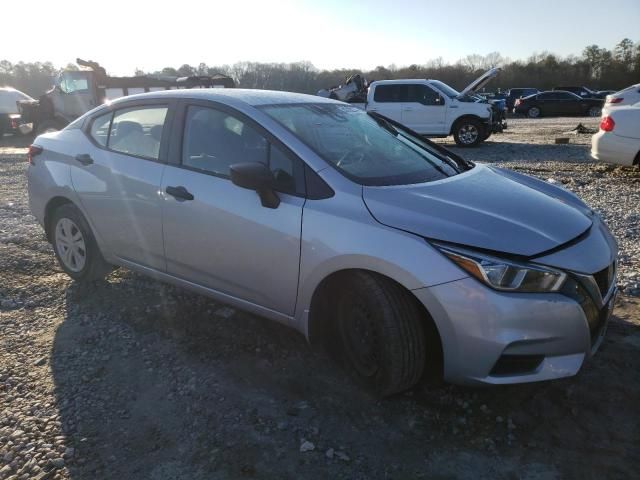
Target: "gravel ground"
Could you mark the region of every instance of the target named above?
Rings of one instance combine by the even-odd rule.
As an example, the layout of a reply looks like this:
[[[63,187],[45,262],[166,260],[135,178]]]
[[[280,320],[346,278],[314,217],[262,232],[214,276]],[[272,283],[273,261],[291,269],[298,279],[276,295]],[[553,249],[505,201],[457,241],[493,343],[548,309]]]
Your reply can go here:
[[[553,145],[553,137],[581,122],[592,128],[597,122],[591,119],[512,120],[508,133],[495,136],[478,149],[460,151],[470,159],[495,163],[565,185],[600,211],[621,244],[620,286],[624,288],[601,351],[575,378],[520,386],[472,389],[426,382],[406,394],[379,402],[357,388],[323,356],[311,350],[300,335],[283,327],[121,269],[110,275],[106,282],[83,288],[73,284],[56,265],[51,248],[28,210],[25,177],[25,149],[7,136],[0,145],[0,479],[101,479],[338,478],[350,479],[389,478],[489,479],[634,478],[640,470],[638,408],[640,396],[640,250],[640,171],[591,163],[588,156],[588,135],[571,136],[570,145]]]

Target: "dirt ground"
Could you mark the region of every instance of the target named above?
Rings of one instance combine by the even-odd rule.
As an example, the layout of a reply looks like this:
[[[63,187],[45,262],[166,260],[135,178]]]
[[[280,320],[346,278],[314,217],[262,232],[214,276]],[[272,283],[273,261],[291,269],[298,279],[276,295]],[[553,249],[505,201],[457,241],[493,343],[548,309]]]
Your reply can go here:
[[[323,355],[312,350],[301,335],[282,326],[120,269],[109,276],[106,282],[85,289],[74,284],[55,263],[53,252],[27,207],[25,148],[8,136],[0,144],[0,479],[133,479],[164,480],[326,478],[353,479],[636,479],[640,470],[640,302],[635,290],[640,256],[636,247],[640,234],[639,171],[593,164],[588,160],[588,135],[574,136],[569,145],[553,145],[553,136],[576,125],[577,119],[512,120],[510,130],[477,149],[461,151],[471,159],[496,163],[563,184],[595,204],[620,240],[625,293],[619,297],[606,339],[597,355],[574,378],[526,385],[475,389],[425,382],[408,393],[384,400],[375,399],[357,387]]]

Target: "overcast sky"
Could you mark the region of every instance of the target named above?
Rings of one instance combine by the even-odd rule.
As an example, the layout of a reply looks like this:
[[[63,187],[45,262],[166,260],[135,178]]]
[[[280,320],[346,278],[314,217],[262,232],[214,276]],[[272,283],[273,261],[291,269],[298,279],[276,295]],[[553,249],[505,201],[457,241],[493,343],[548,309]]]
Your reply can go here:
[[[136,68],[151,71],[187,63],[195,66],[201,62],[211,65],[232,64],[238,61],[285,62],[308,60],[319,68],[353,67],[367,69],[377,66],[420,64],[437,57],[453,62],[471,53],[485,54],[495,51],[513,59],[525,58],[534,52],[546,50],[563,55],[580,54],[585,46],[595,43],[610,49],[624,37],[640,42],[640,0],[538,0],[531,2],[500,0],[471,1],[367,0],[249,0],[235,1],[164,0],[48,1],[41,0],[15,1],[3,0],[2,5],[2,38],[0,58],[12,61],[51,61],[60,67],[79,57],[98,61],[112,74],[132,74]]]

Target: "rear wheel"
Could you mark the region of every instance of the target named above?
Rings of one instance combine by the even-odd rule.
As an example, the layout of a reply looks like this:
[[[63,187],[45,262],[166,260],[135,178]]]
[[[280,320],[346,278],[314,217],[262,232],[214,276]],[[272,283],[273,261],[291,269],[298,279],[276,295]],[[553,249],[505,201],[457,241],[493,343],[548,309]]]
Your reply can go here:
[[[453,131],[455,143],[462,147],[473,147],[478,145],[484,139],[485,131],[484,125],[478,120],[474,118],[466,118],[458,121],[455,125]]]
[[[530,118],[538,118],[541,116],[541,112],[539,108],[534,106],[535,107],[530,107],[527,111],[527,116]]]
[[[416,384],[423,374],[426,360],[425,334],[422,319],[422,313],[415,299],[398,284],[382,276],[364,272],[358,272],[346,276],[332,295],[335,300],[334,320],[340,347],[337,352],[341,361],[357,380],[378,395],[385,396],[406,390]]]
[[[103,279],[112,269],[102,256],[87,221],[79,210],[73,204],[64,204],[56,209],[52,217],[51,223],[50,236],[58,262],[65,272],[76,281],[87,282]]]

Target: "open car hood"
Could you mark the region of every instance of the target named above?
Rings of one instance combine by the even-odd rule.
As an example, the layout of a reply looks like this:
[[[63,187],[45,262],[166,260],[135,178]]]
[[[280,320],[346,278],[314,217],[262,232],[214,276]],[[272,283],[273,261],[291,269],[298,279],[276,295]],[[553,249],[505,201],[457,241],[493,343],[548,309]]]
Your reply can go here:
[[[483,87],[502,70],[498,67],[494,67],[489,70],[475,80],[471,83],[459,94],[457,98],[463,97],[471,93],[475,92]]]
[[[363,186],[363,199],[374,218],[382,224],[416,234],[431,239],[514,255],[532,257],[569,242],[587,231],[592,226],[592,211],[572,193],[539,180],[518,173],[477,164],[472,170],[442,181],[404,186],[377,187]]]

